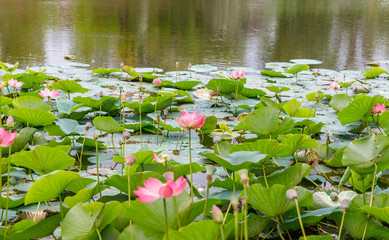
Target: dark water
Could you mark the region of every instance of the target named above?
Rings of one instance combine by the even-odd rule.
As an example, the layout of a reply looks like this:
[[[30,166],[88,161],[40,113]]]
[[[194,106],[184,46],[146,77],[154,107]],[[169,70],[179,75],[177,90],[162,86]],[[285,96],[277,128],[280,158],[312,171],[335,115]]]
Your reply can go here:
[[[184,69],[188,63],[197,64],[206,63],[225,67],[230,60],[232,65],[262,68],[265,62],[274,61],[287,61],[294,58],[311,58],[323,61],[322,67],[337,69],[362,69],[364,63],[368,61],[389,59],[389,0],[377,0],[0,0],[0,60],[7,62],[21,61],[22,66],[42,64],[63,61],[64,55],[72,54],[76,56],[78,61],[89,63],[93,58],[98,66],[118,67],[121,62],[134,66],[150,66],[173,70],[176,62],[180,63],[178,68]]]

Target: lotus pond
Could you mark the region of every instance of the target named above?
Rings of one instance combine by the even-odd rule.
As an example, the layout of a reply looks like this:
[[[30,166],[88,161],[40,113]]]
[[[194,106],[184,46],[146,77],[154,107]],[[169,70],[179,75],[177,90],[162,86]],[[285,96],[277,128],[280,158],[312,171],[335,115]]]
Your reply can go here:
[[[374,62],[359,71],[320,69],[320,61],[308,59],[294,59],[289,62],[269,62],[263,70],[230,66],[224,70],[210,65],[188,65],[187,71],[167,71],[157,68],[134,68],[124,65],[108,69],[70,61],[22,70],[17,64],[0,63],[2,128],[0,134],[2,180],[0,237],[4,239],[166,239],[389,239],[389,112],[387,112],[389,92],[389,61]]]

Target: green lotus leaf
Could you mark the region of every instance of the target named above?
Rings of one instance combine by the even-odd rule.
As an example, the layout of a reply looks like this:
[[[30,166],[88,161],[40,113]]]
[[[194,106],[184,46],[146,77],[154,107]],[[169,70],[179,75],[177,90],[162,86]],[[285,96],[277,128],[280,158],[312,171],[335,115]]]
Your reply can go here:
[[[370,68],[366,68],[360,73],[367,78],[374,78],[378,77],[382,74],[384,73],[388,74],[389,73],[385,70],[381,68],[377,67],[374,67]]]
[[[219,225],[212,220],[204,220],[206,221],[201,221],[192,223],[184,227],[180,228],[179,232],[171,229],[169,229],[169,239],[174,240],[180,240],[184,239],[189,240],[203,240],[216,239],[220,239],[220,230]],[[164,240],[168,239],[165,236]]]
[[[59,147],[52,148],[47,146],[38,146],[31,151],[26,151],[15,153],[12,157],[12,161],[15,165],[20,166],[31,169],[42,174],[47,174],[56,170],[62,170],[73,165],[75,160],[71,157]],[[68,152],[71,150],[69,145]]]
[[[284,78],[288,77],[288,76],[284,74],[281,72],[280,72],[273,70],[265,70],[260,72],[262,73],[260,74],[273,77],[280,77]]]
[[[138,189],[139,186],[143,186],[143,182],[148,179],[151,178],[157,178],[161,180],[164,178],[159,174],[158,173],[145,171],[146,172],[141,173],[137,172],[130,175],[131,190],[131,194],[134,198],[135,197],[137,196],[132,192],[137,189]],[[118,175],[112,175],[110,178],[105,181],[105,185],[112,186],[127,194],[128,194],[128,180],[126,175],[122,176]]]
[[[118,122],[113,118],[108,116],[107,117],[103,116],[105,117],[95,117],[93,120],[93,125],[99,130],[107,132],[112,134],[123,130],[122,126],[120,126]]]
[[[291,146],[292,150],[291,154],[295,152],[300,149],[311,148],[315,148],[318,146],[316,140],[311,138],[309,138],[309,136],[305,134],[289,134],[287,135],[279,136],[279,137],[281,140],[281,144],[283,144]]]
[[[213,153],[199,153],[199,155],[206,157],[222,166],[231,171],[237,171],[241,169],[246,169],[250,168],[254,165],[259,164],[261,164],[267,160],[268,160],[267,154],[263,154],[257,151],[240,151],[238,152],[234,152],[228,155],[228,157],[222,157]]]
[[[248,88],[244,87],[240,93],[240,95],[244,96],[248,98],[258,98],[262,96],[265,96],[266,94],[265,92],[259,89]]]
[[[378,117],[379,119],[380,126],[384,128],[385,129],[385,133],[388,134],[389,134],[389,112],[385,112],[383,113]]]
[[[258,151],[264,154],[266,154],[272,157],[276,156],[281,157],[285,157],[290,156],[291,150],[292,152],[291,146],[283,144],[279,144],[277,140],[273,139],[261,139],[254,142],[246,142],[241,144],[235,145],[233,145],[230,151],[232,154],[232,152],[243,151]]]
[[[68,94],[73,93],[85,93],[89,91],[89,89],[84,88],[74,80],[63,80],[56,82],[53,84],[53,88],[56,89],[62,90],[63,92]]]
[[[320,101],[324,96],[324,94],[320,91],[316,92],[313,92],[306,95],[306,99],[309,101]]]
[[[121,72],[121,70],[116,68],[107,69],[105,68],[96,68],[98,69],[94,69],[92,72],[92,73],[96,73],[100,75],[108,75],[115,72]]]
[[[248,189],[248,203],[251,204],[254,209],[260,211],[268,216],[272,217],[276,217],[294,208],[296,204],[292,201],[287,199],[286,194],[288,187],[280,184],[275,184],[270,187],[264,187],[260,184],[252,184]],[[300,207],[305,207],[313,205],[313,197],[311,192],[304,188],[300,187],[296,187],[295,189],[297,192],[297,199]]]
[[[180,81],[175,83],[172,85],[176,88],[183,90],[189,90],[198,85],[199,84],[203,83],[199,81]]]
[[[276,93],[280,93],[285,91],[289,91],[291,89],[287,87],[275,86],[269,86],[265,87],[265,88],[272,92]]]
[[[44,77],[45,75],[28,74],[24,73],[23,75],[22,73],[19,77],[15,78],[19,81],[25,82],[21,88],[24,89],[39,89],[42,87],[42,83],[46,78]]]
[[[7,72],[12,72],[16,70],[19,65],[19,62],[17,62],[13,65],[15,66],[9,67],[7,65],[0,61],[0,68],[1,68]]]
[[[79,174],[71,171],[58,170],[51,173],[40,177],[39,179],[35,181],[28,191],[25,198],[25,206],[32,203],[48,201],[59,196],[71,182],[81,177]]]
[[[30,96],[21,96],[23,97],[18,97],[18,98],[14,100],[13,105],[16,109],[21,109],[19,108],[25,107],[31,109],[37,109],[37,108],[41,109],[45,111],[50,111],[50,108],[48,104],[41,99],[36,97]]]
[[[10,109],[8,113],[8,114],[14,116],[15,120],[28,125],[35,126],[44,126],[49,125],[56,119],[55,115],[52,114],[39,108],[35,109],[25,108],[27,107],[22,107],[18,109]]]
[[[339,112],[340,112],[349,105],[351,101],[351,97],[349,95],[345,94],[337,94],[333,96],[329,104],[333,109]]]
[[[344,166],[348,166],[352,170],[360,174],[374,173],[376,163],[378,171],[386,171],[389,167],[389,161],[386,160],[389,158],[389,137],[381,135],[376,135],[374,134],[367,137],[355,140],[352,141],[345,149],[343,155],[342,162]]]
[[[305,70],[309,70],[309,65],[305,64],[291,64],[293,65],[289,65],[285,70],[285,73],[297,74],[298,73]]]
[[[243,90],[244,86],[243,85],[245,84],[240,81],[238,82],[228,79],[211,79],[206,85],[205,87],[217,93],[219,88],[219,92],[223,94],[228,94],[235,93],[237,87],[238,93],[239,93]]]
[[[380,102],[383,97],[379,95],[373,97],[362,95],[360,95],[340,112],[337,113],[338,118],[342,125],[344,125],[362,120],[369,114],[371,113],[371,108],[379,102]]]

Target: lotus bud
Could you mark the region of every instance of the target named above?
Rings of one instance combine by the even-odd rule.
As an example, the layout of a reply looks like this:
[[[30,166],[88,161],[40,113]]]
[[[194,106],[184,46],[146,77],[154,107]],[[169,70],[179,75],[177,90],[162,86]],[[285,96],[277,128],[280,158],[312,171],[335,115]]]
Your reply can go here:
[[[218,207],[215,205],[213,205],[212,208],[212,217],[215,222],[219,224],[221,224],[223,221],[223,214],[219,207]]]
[[[157,78],[153,79],[153,85],[156,86],[160,86],[162,82],[161,82],[160,78]]]
[[[191,68],[192,66],[191,62],[190,64],[189,62],[188,67]]]
[[[127,139],[131,136],[129,132],[125,131],[127,132],[123,132],[123,138],[126,139]]]
[[[96,141],[99,137],[99,135],[97,131],[95,130],[93,133],[93,137]]]
[[[122,145],[123,143],[124,142],[120,139],[118,142],[119,145]]]
[[[294,189],[289,189],[288,191],[287,189],[286,196],[289,200],[291,200],[297,199],[297,191]]]
[[[351,203],[352,202],[348,199],[344,199],[343,201],[342,199],[341,206],[342,208],[347,209],[350,207]]]
[[[13,127],[14,125],[14,121],[12,116],[11,115],[7,118],[6,123],[8,129],[9,127],[9,129]]]
[[[239,197],[237,196],[232,196],[231,199],[231,204],[234,210],[238,210],[239,204]]]
[[[176,68],[178,68],[179,62],[176,62]]]
[[[222,139],[218,136],[215,136],[213,139],[213,143],[216,144],[220,142],[221,140]]]
[[[169,179],[174,180],[174,173],[170,171],[166,172],[163,174],[163,176],[167,181]]]
[[[278,87],[279,91],[282,91],[282,87],[280,86]]]
[[[47,85],[50,89],[53,85],[54,81],[50,80],[47,82]]]
[[[335,192],[331,192],[330,197],[332,201],[337,201],[338,199],[338,194]]]
[[[246,169],[242,169],[237,172],[240,178],[241,183],[247,185],[248,185],[249,179],[248,174],[248,170]]]
[[[161,121],[161,118],[158,114],[157,119],[157,121]]]
[[[103,91],[100,91],[99,94],[100,97],[103,97]]]
[[[142,82],[143,82],[143,75],[140,74],[139,77],[139,81]]]
[[[135,163],[136,159],[136,157],[132,155],[129,155],[125,157],[125,160],[126,164],[130,166]]]
[[[86,124],[86,128],[85,128],[87,132],[92,126],[93,126],[91,122],[87,122]]]
[[[316,92],[315,97],[317,100],[320,98],[320,95],[317,93]]]
[[[5,82],[1,82],[0,85],[0,89],[3,90],[5,88],[6,84]]]
[[[164,114],[164,118],[167,118],[168,112],[169,112],[166,108],[163,112]]]
[[[245,199],[246,201],[245,197],[243,197],[239,199],[242,205],[245,205]]]
[[[121,103],[125,103],[127,99],[126,95],[122,95],[121,98]]]

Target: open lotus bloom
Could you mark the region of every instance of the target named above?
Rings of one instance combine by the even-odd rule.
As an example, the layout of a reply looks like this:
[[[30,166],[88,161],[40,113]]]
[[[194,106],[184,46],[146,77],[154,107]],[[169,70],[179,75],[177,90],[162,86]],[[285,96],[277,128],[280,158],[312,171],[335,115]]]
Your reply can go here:
[[[373,107],[371,110],[372,114],[378,114],[386,112],[388,110],[385,107],[385,103],[383,104],[377,104],[374,106]]]
[[[189,131],[189,129],[194,129],[201,128],[204,124],[205,120],[205,116],[204,115],[200,115],[200,117],[195,110],[191,113],[190,113],[186,111],[182,111],[181,119],[177,117],[176,119],[178,123],[185,131]]]
[[[246,75],[247,74],[243,71],[240,72],[238,69],[236,72],[232,72],[231,75],[232,78],[237,79],[239,78],[240,79],[245,77]]]
[[[329,86],[329,88],[331,91],[335,90],[339,90],[340,89],[340,85],[336,82],[331,82]]]
[[[24,82],[21,81],[19,82],[16,80],[12,78],[9,80],[8,81],[9,86],[17,88],[19,88],[23,86]]]
[[[142,202],[149,203],[153,202],[160,198],[169,198],[172,196],[176,196],[181,194],[185,188],[187,181],[183,179],[183,176],[182,176],[175,181],[171,180],[173,179],[168,179],[166,183],[162,183],[159,179],[153,178],[147,179],[149,180],[144,181],[144,187],[140,187],[133,192],[139,197],[136,199]]]
[[[39,94],[41,97],[46,98],[55,98],[59,96],[59,93],[55,90],[50,91],[48,88],[45,88],[45,90],[41,90]]]
[[[17,132],[12,133],[6,132],[4,128],[0,128],[0,147],[8,147],[12,145],[17,134]]]

